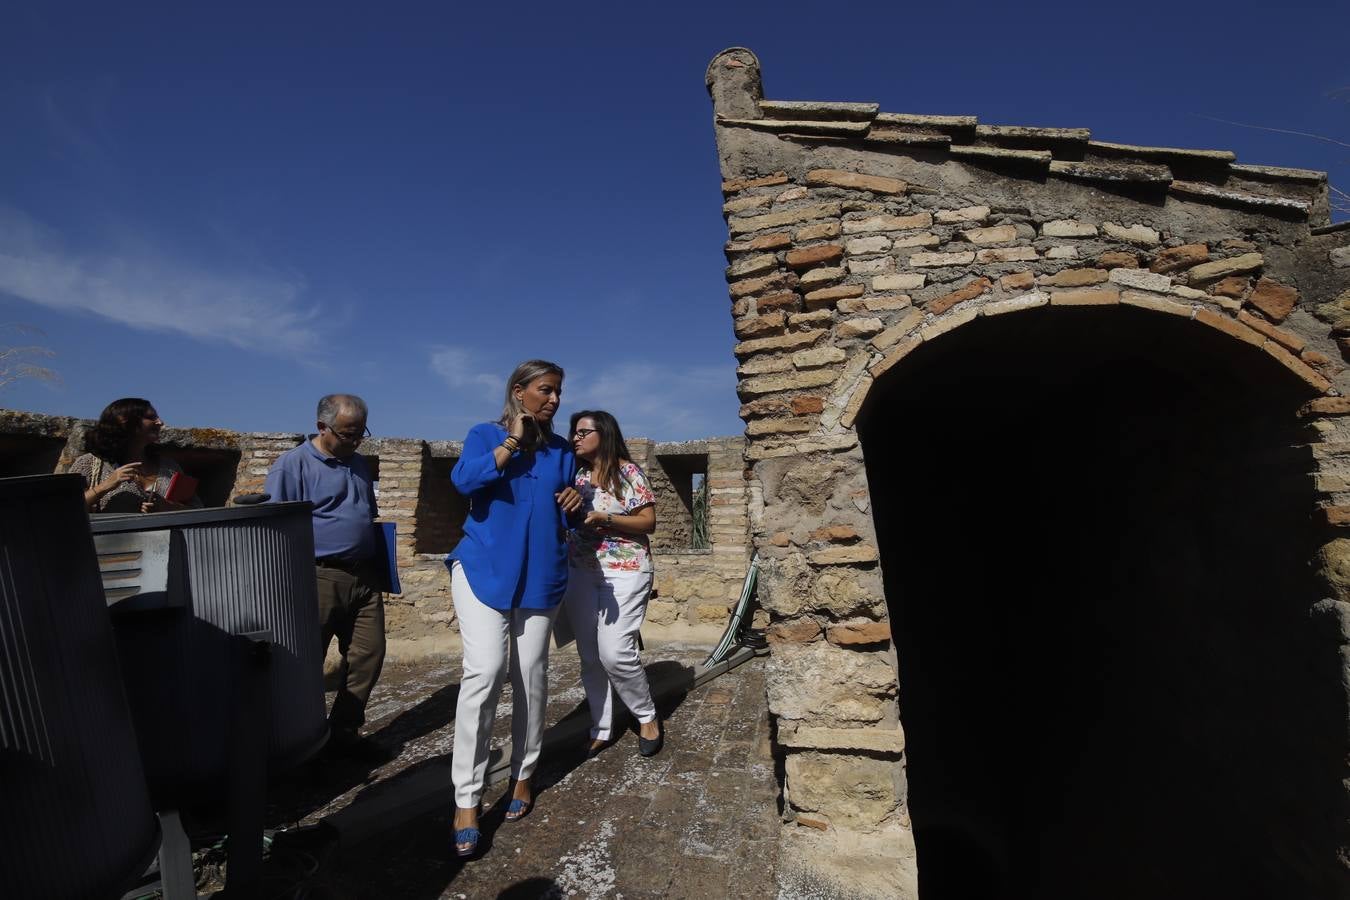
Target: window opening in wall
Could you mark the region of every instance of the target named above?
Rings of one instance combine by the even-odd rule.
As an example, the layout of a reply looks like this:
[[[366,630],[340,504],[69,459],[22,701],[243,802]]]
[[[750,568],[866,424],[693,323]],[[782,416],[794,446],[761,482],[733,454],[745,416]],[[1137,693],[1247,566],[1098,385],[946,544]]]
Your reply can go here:
[[[711,507],[707,481],[708,455],[703,453],[657,454],[647,473],[657,500],[657,528],[651,539],[653,549],[668,551],[711,548],[711,536],[708,524],[708,513]]]
[[[241,455],[238,450],[194,448],[182,448],[166,443],[165,450],[178,464],[186,474],[198,479],[197,495],[206,507],[221,507],[225,505],[235,486]]]
[[[444,554],[452,551],[463,535],[463,526],[468,514],[468,500],[456,491],[451,481],[450,475],[458,457],[427,456],[423,458],[422,479],[418,494],[414,540],[414,552],[421,554]]]
[[[708,479],[706,473],[694,473],[692,480],[692,502],[691,507],[693,524],[692,531],[691,549],[708,549],[711,545],[709,533],[709,506],[710,496]]]
[[[66,443],[66,439],[32,435],[12,434],[0,436],[0,477],[10,477],[39,474],[50,474],[54,472]]]

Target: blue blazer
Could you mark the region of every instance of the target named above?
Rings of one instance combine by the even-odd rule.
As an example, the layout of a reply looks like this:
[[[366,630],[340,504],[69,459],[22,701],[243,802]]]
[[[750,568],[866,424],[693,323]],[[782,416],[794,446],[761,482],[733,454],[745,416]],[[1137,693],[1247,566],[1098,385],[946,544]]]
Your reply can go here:
[[[501,611],[514,608],[547,609],[561,603],[567,584],[566,518],[557,504],[555,494],[572,485],[575,464],[574,455],[565,439],[555,434],[531,454],[514,453],[503,470],[498,472],[492,451],[502,443],[508,432],[495,422],[475,425],[464,440],[462,454],[450,474],[455,488],[471,502],[463,537],[445,562],[460,561],[475,596],[487,606]]]

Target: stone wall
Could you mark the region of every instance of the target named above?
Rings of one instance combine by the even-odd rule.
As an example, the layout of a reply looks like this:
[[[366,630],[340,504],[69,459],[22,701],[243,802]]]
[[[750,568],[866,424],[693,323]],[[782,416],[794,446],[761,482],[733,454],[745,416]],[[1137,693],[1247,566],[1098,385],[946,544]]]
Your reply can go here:
[[[653,625],[672,628],[671,637],[679,640],[681,628],[701,626],[700,637],[724,624],[739,592],[749,560],[742,438],[734,437],[684,443],[665,443],[636,438],[629,443],[637,463],[650,473],[657,495],[658,524],[670,518],[654,543],[657,594],[651,602],[648,619]],[[387,631],[398,654],[436,652],[446,636],[457,633],[444,557],[459,540],[469,506],[448,481],[461,450],[459,442],[377,437],[364,442],[360,451],[369,459],[376,482],[381,520],[397,524],[397,549],[403,593],[387,598]],[[165,428],[162,442],[189,473],[203,480],[199,490],[207,505],[227,505],[235,495],[261,491],[269,468],[280,455],[306,439],[299,433],[247,433],[205,428]],[[92,421],[0,409],[0,477],[63,471],[83,450],[83,438]],[[689,476],[696,471],[709,477],[713,501],[710,513],[711,548],[690,550]]]
[[[985,126],[972,117],[882,113],[876,104],[765,100],[755,55],[738,47],[718,55],[707,69],[729,234],[727,273],[750,476],[753,545],[765,563],[759,599],[771,618],[768,699],[784,761],[787,816],[802,825],[789,838],[808,842],[818,830],[884,834],[895,858],[893,892],[902,897],[917,893],[897,663],[882,565],[886,558],[866,463],[885,467],[894,447],[925,438],[887,422],[884,444],[867,448],[859,438],[862,420],[884,421],[891,394],[883,390],[916,360],[962,344],[955,337],[981,334],[986,345],[1014,321],[1028,337],[1064,321],[1072,342],[1089,346],[1102,331],[1149,322],[1182,346],[1230,342],[1244,370],[1271,384],[1312,420],[1310,461],[1295,478],[1314,478],[1318,494],[1303,513],[1332,528],[1350,526],[1350,418],[1344,355],[1350,342],[1350,230],[1329,224],[1325,174],[1236,163],[1232,153],[1093,142],[1086,129]],[[1304,596],[1303,614],[1335,619],[1320,664],[1327,668],[1325,685],[1345,710],[1339,650],[1347,645],[1350,540],[1323,534],[1302,549],[1321,560],[1327,597]],[[1324,882],[1344,892],[1346,828],[1338,827],[1335,846],[1309,849],[1308,826],[1299,822],[1271,841],[1298,844]],[[968,476],[938,468],[897,473],[886,502],[904,503],[905,484]],[[821,865],[845,879],[851,861],[846,851]],[[1345,824],[1346,798],[1338,787],[1334,814]],[[974,421],[985,398],[962,397]],[[956,358],[946,365],[970,369],[980,362]],[[982,521],[979,508],[970,509],[970,528]],[[1281,447],[1251,448],[1252,459]],[[887,582],[905,573],[886,568]]]

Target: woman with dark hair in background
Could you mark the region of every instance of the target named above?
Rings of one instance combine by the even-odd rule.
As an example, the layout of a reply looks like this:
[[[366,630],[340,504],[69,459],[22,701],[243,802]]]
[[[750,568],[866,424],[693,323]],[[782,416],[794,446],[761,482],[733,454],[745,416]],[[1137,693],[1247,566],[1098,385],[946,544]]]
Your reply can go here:
[[[75,459],[68,471],[83,476],[87,485],[84,496],[87,509],[94,512],[158,512],[202,505],[200,499],[194,497],[187,505],[166,500],[170,480],[182,470],[172,458],[162,453],[158,444],[164,423],[148,400],[137,398],[122,398],[104,408],[97,423],[85,436],[85,453]]]
[[[643,471],[633,462],[615,418],[605,411],[582,411],[571,416],[571,440],[579,467],[573,483],[583,500],[584,522],[571,536],[569,544],[569,575],[565,606],[573,626],[592,723],[589,755],[594,755],[614,740],[614,693],[639,722],[639,752],[643,757],[655,755],[661,748],[663,736],[647,678],[639,656],[638,639],[652,585],[653,573],[648,537],[656,528],[655,496]]]
[[[446,561],[451,570],[452,601],[458,617],[463,647],[463,668],[456,711],[452,767],[455,802],[453,825],[457,855],[473,855],[480,837],[478,819],[487,765],[491,728],[508,660],[513,694],[511,775],[513,780],[506,821],[522,819],[533,806],[531,779],[540,753],[547,696],[547,660],[552,624],[567,585],[566,515],[580,509],[581,499],[571,485],[574,457],[565,439],[553,433],[552,422],[561,398],[563,368],[541,359],[520,363],[508,380],[501,419],[472,427],[451,476],[456,489],[471,501],[463,537]]]

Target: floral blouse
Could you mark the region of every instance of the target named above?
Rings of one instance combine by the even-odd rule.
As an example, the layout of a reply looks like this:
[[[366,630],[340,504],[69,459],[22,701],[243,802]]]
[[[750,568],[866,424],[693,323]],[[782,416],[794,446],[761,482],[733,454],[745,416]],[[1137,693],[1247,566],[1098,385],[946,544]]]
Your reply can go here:
[[[616,571],[653,572],[648,537],[586,528],[579,528],[569,534],[569,562],[573,567]],[[619,473],[622,483],[621,494],[616,496],[606,489],[592,483],[590,469],[581,469],[575,477],[574,486],[583,499],[581,515],[592,510],[616,515],[628,514],[655,503],[655,497],[647,478],[639,466],[630,462],[620,465]]]

